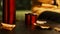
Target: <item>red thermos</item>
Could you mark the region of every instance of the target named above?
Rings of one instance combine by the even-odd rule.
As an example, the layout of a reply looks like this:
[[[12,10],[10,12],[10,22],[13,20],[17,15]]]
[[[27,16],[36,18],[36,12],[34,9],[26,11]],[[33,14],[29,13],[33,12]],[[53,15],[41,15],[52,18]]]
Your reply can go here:
[[[15,5],[15,0],[3,0],[3,21],[2,19],[3,23],[11,24],[15,24],[16,19],[15,16],[16,12]]]
[[[34,29],[35,27],[34,22],[35,24],[37,20],[37,16],[34,12],[31,16],[31,28]]]
[[[27,14],[25,14],[25,23],[27,27],[30,27],[31,25],[31,14],[29,13]]]
[[[28,13],[29,14],[25,14],[25,23],[28,28],[33,28],[31,29],[35,28],[34,22],[35,24],[37,20],[37,15],[36,14]]]

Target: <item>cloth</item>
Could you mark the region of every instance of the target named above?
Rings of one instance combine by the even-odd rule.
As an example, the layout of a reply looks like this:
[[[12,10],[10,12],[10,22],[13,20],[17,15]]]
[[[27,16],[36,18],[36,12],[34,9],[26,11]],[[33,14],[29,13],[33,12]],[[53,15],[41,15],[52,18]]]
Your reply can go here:
[[[60,13],[53,12],[49,11],[45,11],[38,16],[38,20],[46,20],[56,22],[60,23]]]

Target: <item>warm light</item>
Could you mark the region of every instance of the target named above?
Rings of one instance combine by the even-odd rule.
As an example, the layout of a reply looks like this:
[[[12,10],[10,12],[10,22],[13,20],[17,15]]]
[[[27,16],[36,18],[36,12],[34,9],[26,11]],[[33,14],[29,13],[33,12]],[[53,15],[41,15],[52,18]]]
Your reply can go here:
[[[12,25],[4,23],[0,23],[2,24],[2,28],[4,29],[11,30],[17,25]]]
[[[37,24],[43,24],[47,23],[47,21],[37,21]]]
[[[51,27],[48,26],[39,26],[44,29],[45,27],[47,29]]]
[[[58,27],[53,28],[57,31],[60,31],[60,28]]]

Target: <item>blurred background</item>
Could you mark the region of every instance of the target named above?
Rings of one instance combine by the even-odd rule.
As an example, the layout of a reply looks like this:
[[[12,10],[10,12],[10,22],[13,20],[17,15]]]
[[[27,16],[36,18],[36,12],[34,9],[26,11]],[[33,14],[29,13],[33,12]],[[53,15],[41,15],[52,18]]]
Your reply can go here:
[[[16,0],[16,19],[19,20],[24,20],[25,14],[26,12],[30,12],[31,10],[31,0]]]
[[[16,0],[16,19],[19,20],[20,20],[20,17],[22,18],[27,10],[29,12],[31,9],[31,0]],[[2,3],[3,4],[2,0],[0,0],[0,15],[2,19],[2,5],[3,7]],[[21,16],[21,15],[22,15],[23,16]],[[24,19],[24,18],[23,17],[23,19]]]
[[[2,19],[2,4],[1,0],[0,1],[0,23]]]
[[[16,0],[16,10],[30,10],[31,8],[31,0]]]

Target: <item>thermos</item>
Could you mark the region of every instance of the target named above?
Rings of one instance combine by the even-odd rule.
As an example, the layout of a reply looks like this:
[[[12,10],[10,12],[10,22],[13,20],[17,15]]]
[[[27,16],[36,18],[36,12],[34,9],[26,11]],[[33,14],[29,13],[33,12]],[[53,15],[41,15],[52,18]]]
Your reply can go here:
[[[2,18],[3,16],[2,22],[4,23],[11,24],[15,24],[16,22],[15,23],[16,19],[16,15],[15,17],[16,13],[15,4],[15,0],[3,0],[3,14]]]
[[[27,13],[29,14],[25,14],[25,23],[28,28],[34,29],[35,27],[34,23],[36,23],[37,19],[37,15],[34,13]]]

